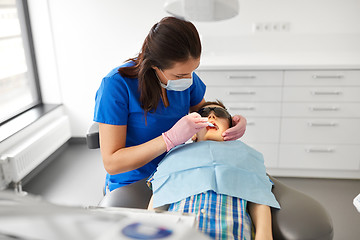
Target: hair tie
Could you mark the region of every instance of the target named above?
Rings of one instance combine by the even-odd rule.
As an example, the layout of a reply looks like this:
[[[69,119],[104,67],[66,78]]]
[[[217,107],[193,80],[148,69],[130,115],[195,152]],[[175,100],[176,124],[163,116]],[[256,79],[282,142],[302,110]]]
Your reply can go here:
[[[159,27],[159,23],[156,23],[153,27],[153,32],[156,33],[157,33]]]

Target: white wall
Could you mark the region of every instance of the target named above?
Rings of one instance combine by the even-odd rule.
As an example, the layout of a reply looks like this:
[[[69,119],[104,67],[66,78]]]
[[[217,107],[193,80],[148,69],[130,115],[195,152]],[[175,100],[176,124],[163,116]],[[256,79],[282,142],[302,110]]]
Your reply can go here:
[[[48,0],[30,0],[29,2],[30,22],[31,20],[32,34],[34,39],[34,43],[37,65],[39,72],[40,84],[42,96],[44,100],[48,103],[62,103],[62,100],[60,88],[60,83],[58,73],[57,61],[55,51],[54,41],[52,33],[52,27],[48,4]]]
[[[92,121],[95,93],[103,76],[113,68],[119,65],[125,60],[136,55],[140,49],[142,42],[152,25],[167,15],[162,8],[164,0],[133,0],[129,1],[111,0],[29,0],[29,5],[32,15],[35,44],[39,63],[42,88],[45,102],[63,102],[71,121],[73,137],[85,136],[87,127]],[[339,54],[343,52],[360,53],[360,47],[358,43],[360,38],[360,0],[353,0],[240,0],[240,15],[234,19],[215,23],[195,23],[203,39],[204,55],[232,55],[244,52],[253,53],[276,53],[282,51],[297,53],[303,51],[335,52]],[[285,33],[254,33],[252,29],[255,22],[290,22],[290,31]]]
[[[284,0],[240,0],[240,14],[232,20],[213,23],[210,28],[208,23],[197,23],[198,30],[203,34],[203,43],[205,46],[204,53],[219,54],[229,54],[243,52],[257,53],[272,52],[312,52],[316,51],[321,52],[350,52],[356,50],[360,53],[360,45],[357,44],[360,40],[360,0],[354,0]],[[290,24],[290,31],[286,32],[275,32],[271,33],[265,32],[255,33],[253,30],[254,23],[269,23],[286,22]],[[232,47],[224,47],[223,40],[226,39],[226,43]]]

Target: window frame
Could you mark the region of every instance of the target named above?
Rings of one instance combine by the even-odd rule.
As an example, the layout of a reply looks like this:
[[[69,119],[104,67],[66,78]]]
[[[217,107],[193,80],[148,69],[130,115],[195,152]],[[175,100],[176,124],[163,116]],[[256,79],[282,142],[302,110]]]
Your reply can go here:
[[[32,34],[31,25],[28,6],[28,0],[15,0],[15,4],[17,11],[19,21],[21,30],[21,36],[23,44],[25,56],[27,67],[27,74],[30,79],[28,80],[32,82],[31,86],[31,90],[36,97],[34,101],[23,107],[18,109],[18,110],[8,116],[3,120],[1,120],[0,125],[1,126],[22,114],[31,109],[35,107],[39,106],[43,104],[40,86],[40,83],[38,71]]]

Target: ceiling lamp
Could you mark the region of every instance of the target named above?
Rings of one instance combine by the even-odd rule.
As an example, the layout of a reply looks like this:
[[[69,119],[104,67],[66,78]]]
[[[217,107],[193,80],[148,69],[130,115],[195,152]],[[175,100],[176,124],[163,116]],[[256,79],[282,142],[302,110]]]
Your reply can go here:
[[[239,5],[238,0],[166,0],[164,5],[165,11],[176,17],[191,21],[218,21],[228,19],[234,17],[238,15],[239,9]]]

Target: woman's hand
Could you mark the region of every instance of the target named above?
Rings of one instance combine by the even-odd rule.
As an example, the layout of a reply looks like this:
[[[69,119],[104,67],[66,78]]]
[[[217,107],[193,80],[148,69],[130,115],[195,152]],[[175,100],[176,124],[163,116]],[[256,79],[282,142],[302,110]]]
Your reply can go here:
[[[230,128],[225,131],[222,135],[224,139],[224,141],[227,141],[236,140],[243,136],[245,132],[247,123],[246,119],[242,116],[240,115],[234,115],[232,119],[233,121],[233,127]]]
[[[204,118],[200,116],[200,114],[193,112],[181,118],[171,129],[166,132],[165,131],[162,135],[164,140],[167,147],[167,151],[180,144],[184,143],[188,140],[201,129],[209,125],[207,124],[208,118]]]

